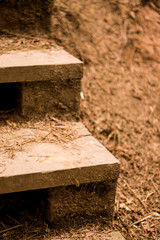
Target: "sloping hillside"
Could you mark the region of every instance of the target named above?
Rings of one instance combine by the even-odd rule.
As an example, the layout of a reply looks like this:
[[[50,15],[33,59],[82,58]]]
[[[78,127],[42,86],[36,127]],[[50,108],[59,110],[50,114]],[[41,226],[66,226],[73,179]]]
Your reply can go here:
[[[83,0],[78,2],[73,0],[67,1],[57,1],[55,3],[55,14],[52,19],[53,23],[52,37],[56,39],[58,43],[64,45],[68,51],[81,58],[85,62],[82,89],[84,97],[81,105],[83,122],[92,132],[121,162],[121,172],[117,194],[117,202],[115,216],[115,226],[121,229],[125,232],[127,239],[158,239],[160,226],[158,224],[160,214],[158,206],[158,194],[160,158],[160,88],[159,80],[160,64],[160,8],[158,8],[158,1],[127,1]]]

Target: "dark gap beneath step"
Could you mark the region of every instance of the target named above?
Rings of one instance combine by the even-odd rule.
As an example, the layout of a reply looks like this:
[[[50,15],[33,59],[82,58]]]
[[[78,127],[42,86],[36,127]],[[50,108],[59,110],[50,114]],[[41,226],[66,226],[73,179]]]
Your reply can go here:
[[[0,86],[0,112],[3,111],[3,112],[13,110],[18,110],[20,103],[20,83],[1,83]]]

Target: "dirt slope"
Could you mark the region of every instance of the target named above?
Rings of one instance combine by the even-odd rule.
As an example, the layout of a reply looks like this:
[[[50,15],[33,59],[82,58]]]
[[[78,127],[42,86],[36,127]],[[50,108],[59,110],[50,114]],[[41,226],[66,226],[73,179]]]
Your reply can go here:
[[[127,1],[83,0],[78,2],[73,0],[67,1],[57,1],[55,3],[55,15],[53,18],[53,29],[52,36],[69,51],[83,60],[85,64],[84,69],[84,77],[82,83],[82,89],[84,96],[81,106],[83,122],[92,132],[121,162],[121,173],[118,186],[115,219],[115,226],[124,231],[127,239],[158,239],[160,226],[159,221],[160,217],[158,193],[160,156],[160,92],[159,76],[160,66],[160,10],[156,1]]]

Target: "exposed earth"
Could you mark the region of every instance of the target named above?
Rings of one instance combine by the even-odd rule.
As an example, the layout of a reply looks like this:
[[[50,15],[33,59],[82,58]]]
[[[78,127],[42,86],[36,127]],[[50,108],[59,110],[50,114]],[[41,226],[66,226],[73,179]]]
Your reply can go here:
[[[53,18],[53,29],[48,39],[25,36],[21,33],[17,34],[11,32],[1,36],[0,45],[2,51],[11,49],[13,45],[17,43],[17,49],[37,48],[54,46],[55,42],[62,46],[72,54],[83,60],[84,64],[84,75],[82,82],[81,117],[83,122],[96,138],[102,143],[120,160],[121,166],[120,177],[118,183],[113,228],[119,230],[126,239],[156,239],[160,239],[160,193],[159,189],[160,183],[159,177],[160,161],[160,86],[159,82],[160,64],[160,9],[158,1],[136,1],[120,0],[111,2],[103,0],[87,0],[75,1],[55,0],[55,14]],[[104,218],[94,224],[89,222],[84,226],[74,224],[68,228],[62,230],[50,228],[39,219],[35,211],[32,216],[28,215],[26,222],[22,216],[22,220],[14,215],[8,228],[15,225],[22,225],[11,231],[1,232],[7,225],[0,220],[0,239],[7,239],[104,239],[108,230]]]

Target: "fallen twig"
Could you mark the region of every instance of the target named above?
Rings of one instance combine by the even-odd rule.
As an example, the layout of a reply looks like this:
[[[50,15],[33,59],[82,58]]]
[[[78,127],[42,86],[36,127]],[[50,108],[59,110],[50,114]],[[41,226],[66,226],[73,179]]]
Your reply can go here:
[[[131,227],[132,227],[132,226],[140,223],[152,217],[152,215],[149,215],[135,222],[128,226]]]
[[[17,225],[15,226],[14,226],[10,228],[5,229],[0,231],[0,234],[4,233],[11,230],[21,227],[23,226],[21,225]]]
[[[160,191],[159,193],[158,189],[155,184],[153,180],[153,178],[151,178],[151,182],[155,190],[160,197]]]
[[[33,237],[37,236],[37,232],[36,234],[30,236],[24,239],[27,239],[25,240],[33,239]]]
[[[60,128],[64,129],[68,128],[68,126],[64,126],[59,125],[55,126],[52,126],[52,128]]]
[[[130,186],[125,180],[123,180],[130,191],[140,203],[143,207],[146,211],[147,209],[145,205],[138,195]]]
[[[150,218],[154,217],[158,217],[158,219],[160,219],[159,216],[159,214],[155,212],[153,212],[153,213],[137,221],[133,223],[128,227],[130,227],[134,225],[138,224]]]
[[[16,224],[20,225],[20,222],[19,222],[15,219],[8,215],[7,216],[7,217],[14,221]]]

